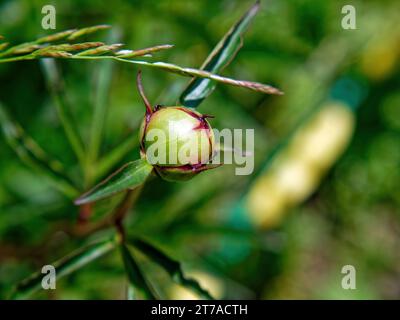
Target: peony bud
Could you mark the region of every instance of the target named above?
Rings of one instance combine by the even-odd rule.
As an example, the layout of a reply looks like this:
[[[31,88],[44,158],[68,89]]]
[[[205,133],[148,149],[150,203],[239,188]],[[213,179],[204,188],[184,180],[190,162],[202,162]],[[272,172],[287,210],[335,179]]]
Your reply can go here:
[[[165,107],[157,106],[153,109],[144,95],[139,72],[138,77],[138,88],[146,107],[146,113],[140,129],[140,138],[141,156],[145,158],[155,168],[155,172],[165,180],[174,181],[188,180],[197,174],[205,170],[215,167],[209,164],[214,154],[214,135],[211,126],[207,120],[210,116],[203,115],[191,109],[180,106]]]

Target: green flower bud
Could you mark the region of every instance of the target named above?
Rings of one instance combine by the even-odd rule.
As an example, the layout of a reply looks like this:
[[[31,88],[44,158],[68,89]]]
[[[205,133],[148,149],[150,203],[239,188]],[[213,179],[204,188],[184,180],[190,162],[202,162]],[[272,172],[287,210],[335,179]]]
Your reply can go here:
[[[146,106],[146,113],[141,125],[140,132],[140,138],[141,156],[145,158],[154,168],[156,173],[165,180],[174,181],[180,181],[190,179],[202,171],[216,167],[209,164],[214,154],[215,150],[214,134],[212,128],[207,120],[210,116],[203,115],[193,110],[180,106],[163,107],[158,105],[153,109],[144,95],[139,72],[138,77],[138,83],[139,91]]]

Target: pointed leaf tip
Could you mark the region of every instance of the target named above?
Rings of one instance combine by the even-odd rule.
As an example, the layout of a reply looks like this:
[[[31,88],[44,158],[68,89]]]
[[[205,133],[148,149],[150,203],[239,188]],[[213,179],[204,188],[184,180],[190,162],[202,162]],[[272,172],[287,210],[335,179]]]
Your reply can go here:
[[[153,292],[153,289],[148,281],[145,277],[141,269],[129,250],[126,245],[122,244],[120,247],[121,254],[127,276],[130,284],[133,291],[139,293],[139,298],[143,297],[142,298],[155,300],[156,298]]]
[[[200,69],[207,72],[218,73],[231,63],[242,46],[242,38],[259,9],[260,3],[258,0],[229,30],[213,49],[202,65]],[[179,98],[181,103],[187,107],[195,108],[206,98],[212,93],[216,86],[216,82],[206,78],[193,78],[188,85]]]
[[[125,190],[135,188],[144,183],[147,178],[150,174],[153,168],[145,159],[140,159],[135,161],[127,163],[107,178],[92,189],[74,201],[74,205],[80,205],[100,200],[114,195]]]

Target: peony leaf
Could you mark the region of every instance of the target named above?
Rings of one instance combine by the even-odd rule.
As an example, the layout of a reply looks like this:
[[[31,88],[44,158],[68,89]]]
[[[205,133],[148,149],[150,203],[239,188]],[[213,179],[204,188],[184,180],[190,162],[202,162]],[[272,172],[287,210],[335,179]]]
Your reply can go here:
[[[80,205],[109,197],[119,192],[129,189],[134,189],[143,183],[151,173],[153,168],[145,159],[140,159],[126,164],[92,189],[74,201],[75,205]]]

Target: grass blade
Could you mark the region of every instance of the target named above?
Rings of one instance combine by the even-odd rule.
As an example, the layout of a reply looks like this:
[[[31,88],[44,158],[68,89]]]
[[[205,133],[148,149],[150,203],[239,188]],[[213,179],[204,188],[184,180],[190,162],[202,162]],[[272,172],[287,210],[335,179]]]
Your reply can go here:
[[[153,168],[145,159],[140,159],[126,164],[92,189],[74,201],[76,205],[81,205],[87,203],[96,201],[113,195],[119,192],[129,189],[133,189],[144,183],[147,178],[150,174]]]
[[[48,178],[52,185],[69,198],[73,198],[78,194],[78,190],[73,186],[73,182],[65,175],[63,165],[58,161],[50,158],[31,137],[26,134],[20,125],[11,120],[2,104],[0,104],[0,125],[8,144],[17,154],[22,161],[36,170]]]
[[[62,58],[86,60],[98,60],[107,59],[151,67],[189,77],[208,79],[208,81],[202,82],[196,85],[198,79],[193,82],[193,89],[187,89],[190,91],[196,91],[201,96],[205,97],[211,92],[214,85],[213,81],[250,89],[256,91],[268,94],[282,94],[281,91],[269,85],[249,81],[237,80],[221,76],[214,73],[228,64],[240,47],[241,43],[240,38],[258,9],[258,1],[231,30],[220,42],[207,59],[203,66],[203,70],[182,67],[173,64],[162,62],[152,62],[130,59],[141,55],[149,53],[171,48],[171,45],[165,45],[152,47],[140,50],[125,50],[103,54],[108,51],[116,49],[121,45],[117,44],[111,45],[106,45],[88,52],[84,51],[80,53],[74,54],[61,50],[57,51],[45,51],[43,56],[34,53],[35,50],[41,50],[47,48],[37,44],[39,40],[25,43],[12,47],[0,53],[0,63],[37,59],[50,56],[56,58]],[[66,31],[68,36],[65,41],[70,41],[75,39],[80,36],[94,32],[98,30],[110,27],[106,25],[101,25],[80,29],[72,32]],[[66,34],[60,33],[59,37],[63,38]],[[66,46],[66,44],[60,44],[60,46]],[[19,55],[15,55],[16,49]]]
[[[165,45],[160,45],[152,47],[136,50],[122,50],[116,53],[120,58],[131,58],[139,56],[143,56],[151,54],[160,51],[172,48],[175,45],[163,44]]]
[[[87,264],[109,252],[117,245],[114,236],[113,238],[101,241],[87,246],[74,252],[58,261],[52,263],[56,270],[57,280],[83,267]],[[12,299],[24,299],[28,297],[33,293],[41,288],[42,280],[44,275],[40,272],[37,272],[17,285],[11,296]]]
[[[52,95],[55,102],[60,119],[69,142],[83,168],[85,164],[85,155],[84,146],[81,138],[75,125],[76,122],[73,117],[71,113],[71,109],[68,105],[66,99],[63,88],[63,83],[54,60],[52,59],[44,59],[46,60],[41,60],[41,64],[47,83],[49,89]]]
[[[107,53],[113,53],[115,49],[116,50],[123,46],[123,44],[119,43],[114,43],[116,44],[107,45],[103,45],[93,49],[89,49],[78,53],[77,56],[82,56],[101,55]]]
[[[54,52],[61,51],[70,52],[86,50],[100,47],[104,45],[104,43],[100,42],[84,42],[82,43],[70,44],[66,44],[50,45],[35,51],[32,53],[35,54],[42,55],[43,52]]]
[[[239,50],[242,46],[242,37],[247,28],[259,9],[259,1],[257,1],[242,17],[238,22],[233,25],[212,51],[203,64],[200,69],[215,73],[218,73],[226,67],[234,58]],[[216,82],[206,78],[193,78],[190,82],[180,97],[180,101],[184,106],[194,108],[198,106],[206,97],[212,93],[216,86]]]
[[[130,299],[134,298],[135,299],[142,297],[145,299],[151,299],[155,300],[156,298],[152,290],[143,275],[137,263],[132,256],[128,248],[123,244],[121,244],[120,249],[122,258],[129,281],[131,285]]]
[[[40,44],[44,43],[48,43],[58,41],[67,37],[78,30],[74,29],[70,29],[72,30],[67,30],[59,32],[42,37],[36,40],[35,43]]]
[[[144,241],[137,238],[130,238],[128,242],[138,249],[152,260],[164,268],[166,272],[170,275],[174,282],[187,288],[198,294],[200,298],[205,299],[212,300],[213,298],[208,292],[200,286],[198,282],[193,279],[188,278],[187,279],[183,273],[180,263],[172,259],[162,252],[150,244]]]
[[[238,80],[218,75],[208,71],[191,68],[183,67],[169,63],[161,62],[151,62],[139,60],[132,60],[123,58],[116,56],[105,55],[101,56],[93,56],[73,55],[61,52],[59,56],[54,52],[53,58],[65,58],[81,60],[100,60],[107,59],[144,66],[146,66],[189,77],[196,77],[209,79],[218,82],[234,86],[240,87],[267,94],[283,95],[283,92],[273,86],[256,82],[242,80]],[[4,63],[16,61],[37,59],[41,57],[30,54],[28,55],[8,58],[1,58],[1,52],[0,55],[0,63]]]
[[[205,70],[201,70],[192,68],[183,67],[169,63],[161,62],[151,62],[139,60],[133,60],[125,59],[114,56],[83,57],[71,56],[72,59],[78,58],[95,59],[113,59],[118,61],[151,67],[163,70],[169,72],[178,74],[183,76],[192,77],[196,77],[208,79],[218,82],[230,85],[249,89],[255,91],[267,94],[274,94],[281,95],[284,93],[276,88],[270,85],[250,81],[242,80],[238,80],[226,77],[221,76]]]
[[[100,30],[108,29],[112,26],[103,24],[104,25],[99,25],[82,28],[78,30],[75,31],[69,35],[67,39],[70,41],[74,40],[79,37],[90,34],[96,32]]]

